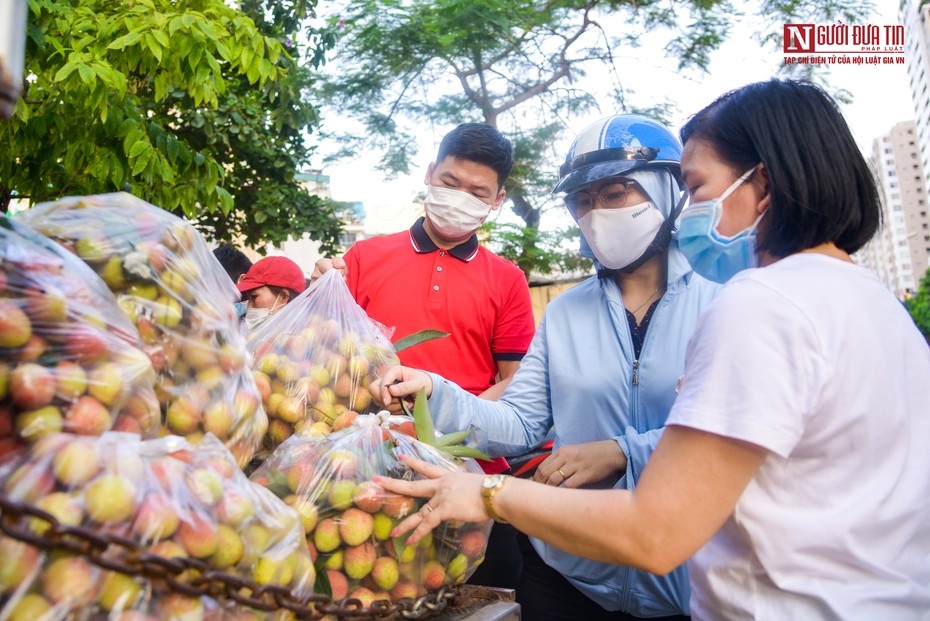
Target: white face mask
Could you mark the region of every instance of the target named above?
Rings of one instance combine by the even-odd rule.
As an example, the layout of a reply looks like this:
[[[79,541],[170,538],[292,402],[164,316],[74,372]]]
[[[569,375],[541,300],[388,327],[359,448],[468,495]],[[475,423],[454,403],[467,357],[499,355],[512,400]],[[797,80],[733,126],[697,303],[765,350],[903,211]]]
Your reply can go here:
[[[275,302],[271,308],[255,308],[247,309],[244,318],[245,324],[250,331],[253,330],[262,323],[278,309],[278,297],[276,297]]]
[[[431,225],[436,232],[448,239],[458,239],[471,235],[480,227],[489,215],[491,206],[468,193],[456,190],[429,185],[425,201],[425,211]]]
[[[633,206],[615,209],[592,209],[578,219],[579,227],[598,261],[607,269],[621,269],[631,264],[642,256],[653,240],[665,220],[662,214],[650,201]]]

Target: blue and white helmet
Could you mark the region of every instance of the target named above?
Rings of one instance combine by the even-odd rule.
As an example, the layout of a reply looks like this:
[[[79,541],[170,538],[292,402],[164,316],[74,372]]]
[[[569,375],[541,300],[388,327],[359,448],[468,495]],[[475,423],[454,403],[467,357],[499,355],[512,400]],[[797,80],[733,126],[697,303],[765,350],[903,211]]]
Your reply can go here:
[[[590,125],[579,134],[572,144],[564,162],[559,171],[560,180],[553,190],[553,194],[570,194],[597,180],[614,176],[636,169],[661,167],[669,170],[676,178],[680,176],[681,145],[675,135],[664,125],[646,116],[634,114],[608,116]]]

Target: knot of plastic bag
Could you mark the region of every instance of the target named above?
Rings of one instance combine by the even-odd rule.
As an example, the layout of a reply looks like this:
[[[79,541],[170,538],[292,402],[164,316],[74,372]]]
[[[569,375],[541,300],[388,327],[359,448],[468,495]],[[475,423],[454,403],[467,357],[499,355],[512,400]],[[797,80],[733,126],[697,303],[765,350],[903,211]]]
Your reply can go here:
[[[392,414],[386,410],[382,410],[372,414],[362,414],[356,417],[352,423],[352,425],[361,428],[377,427],[387,428],[390,426]]]

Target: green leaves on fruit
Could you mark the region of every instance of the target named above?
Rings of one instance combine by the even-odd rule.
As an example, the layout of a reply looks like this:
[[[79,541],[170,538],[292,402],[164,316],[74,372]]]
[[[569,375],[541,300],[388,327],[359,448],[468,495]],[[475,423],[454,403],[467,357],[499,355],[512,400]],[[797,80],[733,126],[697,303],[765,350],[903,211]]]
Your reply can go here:
[[[413,417],[418,440],[439,450],[456,459],[467,458],[490,460],[491,458],[483,452],[463,444],[470,434],[470,430],[456,431],[441,436],[437,436],[430,411],[429,411],[425,389],[421,389],[416,397],[412,414],[404,399],[400,400],[401,405],[407,415]]]

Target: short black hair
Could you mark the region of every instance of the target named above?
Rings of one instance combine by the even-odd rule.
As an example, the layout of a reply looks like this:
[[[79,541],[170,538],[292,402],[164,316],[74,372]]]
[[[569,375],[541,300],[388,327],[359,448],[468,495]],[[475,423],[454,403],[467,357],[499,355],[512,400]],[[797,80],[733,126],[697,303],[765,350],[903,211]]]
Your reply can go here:
[[[222,244],[213,251],[214,255],[225,270],[233,283],[237,283],[241,275],[247,273],[252,266],[252,261],[242,252],[230,244]]]
[[[497,173],[499,188],[502,188],[509,177],[513,166],[513,148],[511,142],[492,126],[480,123],[463,123],[445,135],[440,144],[436,161],[437,165],[448,156],[452,156],[486,165],[493,169]]]
[[[682,144],[694,138],[706,143],[738,174],[762,162],[767,172],[771,199],[770,212],[759,225],[758,249],[782,257],[831,241],[848,253],[853,253],[865,245],[877,230],[881,220],[881,209],[874,178],[835,102],[818,86],[806,81],[772,79],[742,87],[723,95],[691,118],[680,131]]]

